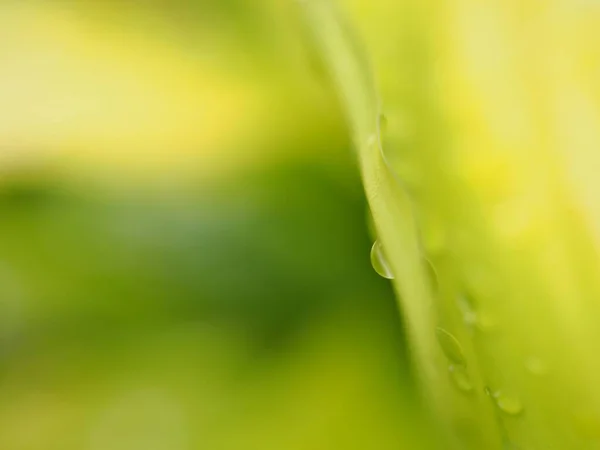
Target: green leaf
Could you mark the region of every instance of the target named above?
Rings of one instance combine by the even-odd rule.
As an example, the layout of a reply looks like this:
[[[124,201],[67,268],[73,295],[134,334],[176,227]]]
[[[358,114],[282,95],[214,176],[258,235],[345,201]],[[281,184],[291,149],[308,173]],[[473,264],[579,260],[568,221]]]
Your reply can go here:
[[[470,449],[594,449],[600,438],[600,392],[595,381],[599,375],[600,337],[598,223],[597,193],[600,185],[585,166],[596,167],[600,98],[592,80],[598,20],[588,17],[583,9],[553,3],[544,11],[533,2],[482,5],[477,2],[443,2],[435,8],[427,2],[377,2],[356,14],[356,27],[362,30],[368,52],[363,51],[338,10],[327,0],[302,1],[303,11],[337,90],[353,134],[364,185],[385,258],[404,314],[417,371],[426,398],[445,433],[448,446]],[[551,52],[546,43],[551,42],[566,53]],[[385,111],[376,92],[384,93]],[[371,69],[366,54],[375,62]]]

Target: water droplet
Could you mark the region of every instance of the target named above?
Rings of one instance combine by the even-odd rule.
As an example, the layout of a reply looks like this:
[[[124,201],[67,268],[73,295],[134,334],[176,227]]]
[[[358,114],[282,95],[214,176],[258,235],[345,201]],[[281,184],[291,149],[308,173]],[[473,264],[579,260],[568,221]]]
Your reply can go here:
[[[451,378],[455,386],[461,391],[466,393],[473,391],[473,386],[469,376],[464,367],[459,365],[450,365],[448,369]]]
[[[523,406],[519,399],[516,397],[508,395],[500,391],[493,393],[492,397],[493,397],[499,409],[506,414],[514,416],[520,414],[523,410]]]
[[[466,361],[462,347],[457,339],[450,333],[441,327],[437,327],[435,331],[438,342],[447,358],[451,361],[459,365],[466,366]]]
[[[532,374],[538,376],[542,376],[546,374],[548,370],[547,366],[544,361],[537,357],[531,357],[526,360],[525,365],[526,369]]]
[[[495,326],[493,319],[489,315],[484,312],[477,310],[475,303],[469,295],[463,293],[457,297],[457,303],[462,315],[464,323],[469,327],[474,328],[482,332],[486,332],[492,330]]]
[[[473,303],[470,297],[466,295],[462,294],[457,297],[457,304],[462,314],[463,320],[467,326],[472,327],[477,323],[477,315],[475,311]]]
[[[378,274],[384,278],[389,279],[393,279],[394,277],[390,267],[384,254],[383,248],[378,239],[373,245],[371,251],[370,255],[371,263],[374,269]]]

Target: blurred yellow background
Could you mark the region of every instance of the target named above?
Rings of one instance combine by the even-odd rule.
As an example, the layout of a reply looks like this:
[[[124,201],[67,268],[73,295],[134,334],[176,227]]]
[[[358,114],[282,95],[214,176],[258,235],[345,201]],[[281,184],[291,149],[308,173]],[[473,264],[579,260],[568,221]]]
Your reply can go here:
[[[365,222],[366,208],[342,116],[291,3],[277,1],[201,0],[100,2],[90,1],[5,1],[0,7],[0,362],[0,448],[5,450],[364,449],[427,449],[430,439],[408,367],[402,328],[391,290],[371,269],[368,258],[371,242]]]

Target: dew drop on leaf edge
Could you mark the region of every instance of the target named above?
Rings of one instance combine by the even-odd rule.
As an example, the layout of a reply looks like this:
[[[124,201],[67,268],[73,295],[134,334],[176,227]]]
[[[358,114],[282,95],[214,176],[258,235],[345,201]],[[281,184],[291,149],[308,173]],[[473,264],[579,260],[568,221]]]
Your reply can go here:
[[[454,363],[464,366],[466,366],[466,361],[462,347],[458,340],[449,332],[444,329],[438,326],[435,331],[438,342],[444,353],[449,360]]]
[[[384,254],[383,248],[379,240],[376,240],[371,249],[370,255],[371,263],[374,269],[378,274],[384,278],[393,280],[394,276]]]
[[[523,406],[521,402],[517,397],[508,395],[500,391],[493,394],[494,399],[498,408],[504,413],[508,415],[515,416],[520,414],[523,410]]]
[[[464,293],[457,296],[457,305],[461,312],[464,324],[473,329],[475,329],[481,332],[493,331],[495,327],[495,323],[491,316],[477,309],[474,302],[470,296]]]

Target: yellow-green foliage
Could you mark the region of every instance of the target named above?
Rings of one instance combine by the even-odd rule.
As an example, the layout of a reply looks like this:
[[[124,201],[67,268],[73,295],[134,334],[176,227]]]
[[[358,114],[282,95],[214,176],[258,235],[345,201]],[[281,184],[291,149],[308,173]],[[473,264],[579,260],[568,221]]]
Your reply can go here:
[[[444,429],[448,447],[475,449],[593,449],[600,445],[600,390],[597,383],[600,373],[600,295],[599,260],[600,214],[598,171],[600,160],[600,91],[598,87],[600,6],[584,1],[459,1],[345,2],[343,15],[327,0],[302,1],[302,8],[345,109],[352,130],[367,197],[407,323],[413,352],[424,394]]]

